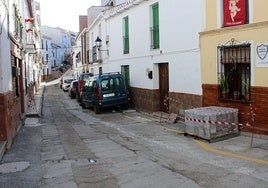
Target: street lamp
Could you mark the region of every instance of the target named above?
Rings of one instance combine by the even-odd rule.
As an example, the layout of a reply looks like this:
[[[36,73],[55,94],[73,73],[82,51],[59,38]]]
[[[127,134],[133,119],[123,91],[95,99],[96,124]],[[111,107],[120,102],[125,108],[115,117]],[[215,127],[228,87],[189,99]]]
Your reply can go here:
[[[108,49],[106,50],[99,49],[101,48],[102,41],[99,37],[98,35],[95,41],[95,44],[99,52],[100,51],[106,51],[108,56],[109,56],[109,50]]]

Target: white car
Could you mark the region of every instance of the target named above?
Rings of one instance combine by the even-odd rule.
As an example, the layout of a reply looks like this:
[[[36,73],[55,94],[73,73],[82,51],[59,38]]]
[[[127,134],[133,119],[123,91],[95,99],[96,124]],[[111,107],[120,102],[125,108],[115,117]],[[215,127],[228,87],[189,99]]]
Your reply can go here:
[[[63,81],[62,88],[64,92],[67,92],[69,88],[71,83],[74,79],[64,79]]]

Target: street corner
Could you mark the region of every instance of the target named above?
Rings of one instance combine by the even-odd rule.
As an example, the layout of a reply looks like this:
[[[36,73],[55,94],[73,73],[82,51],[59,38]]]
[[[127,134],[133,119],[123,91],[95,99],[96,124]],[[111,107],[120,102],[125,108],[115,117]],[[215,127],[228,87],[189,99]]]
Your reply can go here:
[[[239,136],[222,140],[217,142],[209,143],[203,140],[198,139],[194,139],[194,143],[195,142],[202,148],[206,151],[221,155],[244,160],[247,161],[265,165],[268,165],[268,150],[264,148],[258,147],[256,146],[261,146],[260,144],[266,141],[261,139],[256,139],[255,142],[255,146],[254,148],[251,144],[251,138],[246,136],[239,135]]]
[[[220,138],[210,141],[198,138],[199,137],[192,137],[193,142],[194,142],[200,146],[203,150],[216,154],[223,155],[229,157],[236,158],[256,163],[266,165],[268,165],[268,139],[253,138],[249,136],[238,134],[234,134],[232,135],[224,136]],[[184,132],[183,130],[179,130],[173,126],[169,126],[157,125],[157,127],[170,132],[174,132],[178,134],[183,134]]]
[[[222,149],[233,152],[242,153],[251,153],[257,156],[260,152],[263,153],[268,156],[268,139],[256,138],[253,136],[241,134],[239,134],[239,135],[225,139],[223,139],[219,142],[211,143],[212,146],[218,149]],[[254,152],[254,150],[258,151],[259,152]],[[260,155],[260,157],[264,156],[265,155]]]

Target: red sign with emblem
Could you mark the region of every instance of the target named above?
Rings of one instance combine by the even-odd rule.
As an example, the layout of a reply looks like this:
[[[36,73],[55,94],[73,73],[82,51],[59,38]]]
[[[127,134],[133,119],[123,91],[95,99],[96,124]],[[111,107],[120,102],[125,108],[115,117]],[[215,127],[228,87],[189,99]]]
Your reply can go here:
[[[239,25],[245,24],[246,20],[246,1],[248,0],[224,0],[224,21],[223,26],[225,27]]]

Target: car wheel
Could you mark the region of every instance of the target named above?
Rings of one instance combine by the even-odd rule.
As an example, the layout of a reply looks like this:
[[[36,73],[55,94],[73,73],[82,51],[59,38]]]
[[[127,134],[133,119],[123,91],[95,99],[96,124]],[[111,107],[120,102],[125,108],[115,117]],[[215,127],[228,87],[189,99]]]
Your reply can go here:
[[[81,103],[82,109],[86,109],[86,105],[83,103]]]
[[[122,105],[122,108],[125,110],[129,109],[130,105],[129,103]]]
[[[81,96],[80,98],[78,94],[77,97],[78,104],[79,103],[81,103]]]
[[[94,110],[95,114],[100,114],[100,109],[98,105],[96,103],[94,106]]]

